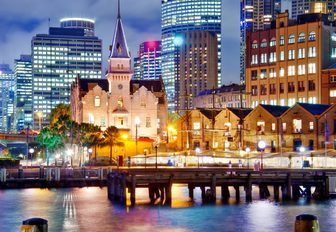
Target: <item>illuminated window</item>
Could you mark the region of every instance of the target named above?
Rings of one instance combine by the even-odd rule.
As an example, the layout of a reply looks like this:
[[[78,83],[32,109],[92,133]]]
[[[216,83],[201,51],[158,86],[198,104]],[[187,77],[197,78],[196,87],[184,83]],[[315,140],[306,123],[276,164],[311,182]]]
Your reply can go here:
[[[284,133],[287,129],[286,126],[286,123],[282,123],[282,129]]]
[[[309,122],[309,129],[310,131],[314,130],[314,122],[310,121],[312,122]]]
[[[272,132],[275,132],[276,128],[276,124],[274,123],[273,122],[271,126]]]
[[[98,96],[96,96],[95,99],[94,103],[95,101],[95,107],[100,107],[101,101],[100,102],[100,97]]]
[[[305,34],[302,32],[301,32],[298,37],[298,42],[300,43],[305,42]]]
[[[261,48],[263,48],[267,47],[267,40],[265,39],[263,39],[260,45]]]
[[[263,121],[258,121],[257,124],[257,134],[264,134],[265,130],[265,122]]]
[[[299,48],[298,53],[298,59],[302,59],[305,58],[305,48]]]
[[[313,31],[309,33],[309,41],[315,41],[316,39],[316,33]]]
[[[194,122],[193,125],[193,129],[196,130],[200,130],[201,129],[201,125],[200,122]]]
[[[293,122],[293,132],[296,133],[301,133],[302,131],[302,120],[300,119],[294,119]]]
[[[292,44],[295,43],[295,38],[294,34],[290,34],[288,38],[288,44]]]
[[[285,73],[285,72],[284,68],[280,68],[279,75],[280,77],[284,77]]]
[[[313,74],[316,73],[316,64],[314,63],[309,63],[308,66],[308,72],[309,74]]]
[[[270,42],[270,47],[272,47],[276,46],[276,38],[273,37]]]
[[[151,127],[151,118],[150,117],[146,117],[146,127],[149,128]]]
[[[298,65],[298,75],[305,75],[305,64],[301,64],[303,65]]]
[[[279,56],[280,61],[284,61],[285,57],[285,55],[284,51],[280,51],[280,58]]]
[[[294,60],[295,58],[295,50],[289,50],[288,53],[288,60]]]
[[[288,66],[288,76],[294,76],[295,74],[295,66]]]
[[[258,43],[255,39],[252,44],[252,48],[254,49],[258,48]]]
[[[330,97],[336,97],[336,90],[330,90]]]
[[[280,37],[280,45],[284,45],[284,36],[282,34]]]
[[[309,47],[308,50],[308,57],[312,58],[310,57],[316,57],[316,47]]]

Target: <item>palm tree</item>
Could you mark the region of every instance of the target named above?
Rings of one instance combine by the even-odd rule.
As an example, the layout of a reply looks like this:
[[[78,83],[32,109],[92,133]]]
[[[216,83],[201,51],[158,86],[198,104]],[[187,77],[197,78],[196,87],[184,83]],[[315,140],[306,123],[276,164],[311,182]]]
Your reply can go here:
[[[120,141],[119,136],[119,129],[114,126],[110,126],[105,130],[103,134],[104,140],[102,144],[103,146],[107,146],[108,145],[110,149],[110,165],[112,165],[112,158],[113,146],[115,145],[119,146],[123,146],[124,144],[124,143]]]
[[[71,110],[70,105],[65,104],[61,103],[62,104],[58,104],[54,109],[52,109],[50,116],[50,124],[52,125],[56,123],[62,115],[66,115],[69,116],[69,120],[71,117]]]
[[[61,134],[59,134],[57,127],[50,126],[48,127],[44,127],[41,131],[39,135],[37,136],[37,140],[38,142],[46,147],[46,156],[47,166],[49,166],[49,150],[52,151],[63,146],[63,138]]]

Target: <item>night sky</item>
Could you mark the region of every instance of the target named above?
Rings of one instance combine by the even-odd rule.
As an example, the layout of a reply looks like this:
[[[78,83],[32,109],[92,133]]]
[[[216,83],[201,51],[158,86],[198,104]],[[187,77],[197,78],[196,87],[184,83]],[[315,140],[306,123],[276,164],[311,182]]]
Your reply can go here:
[[[20,54],[30,54],[30,45],[32,37],[37,34],[48,33],[48,18],[50,18],[50,26],[59,27],[59,19],[66,17],[84,17],[96,19],[96,35],[103,40],[104,52],[103,56],[104,68],[107,62],[108,47],[111,42],[113,34],[117,11],[117,0],[0,0],[0,63],[8,63],[13,67],[14,59],[19,58]],[[122,17],[128,44],[132,54],[132,59],[136,56],[138,47],[140,43],[146,40],[160,40],[161,28],[160,29],[161,17],[161,0],[121,0],[121,13]],[[225,84],[239,81],[239,0],[223,0],[223,14],[222,18],[223,24],[222,28],[223,62],[222,78]]]

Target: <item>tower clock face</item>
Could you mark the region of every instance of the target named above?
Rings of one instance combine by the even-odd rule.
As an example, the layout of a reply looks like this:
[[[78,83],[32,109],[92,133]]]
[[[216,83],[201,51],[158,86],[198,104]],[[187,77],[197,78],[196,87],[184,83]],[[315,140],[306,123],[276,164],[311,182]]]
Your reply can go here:
[[[119,88],[121,90],[123,87],[122,83],[121,85],[120,83],[118,86],[118,90]]]

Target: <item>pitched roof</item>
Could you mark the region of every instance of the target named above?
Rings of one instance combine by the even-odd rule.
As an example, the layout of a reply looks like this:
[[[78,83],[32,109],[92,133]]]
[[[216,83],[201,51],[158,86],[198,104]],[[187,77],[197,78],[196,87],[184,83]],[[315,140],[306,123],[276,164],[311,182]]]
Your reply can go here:
[[[80,97],[86,96],[85,95],[89,90],[95,88],[93,87],[97,86],[97,85],[101,87],[101,89],[107,92],[109,91],[109,87],[108,80],[106,79],[83,79],[79,78],[77,79],[80,90]]]
[[[242,89],[243,93],[245,90],[245,86],[241,86],[241,85],[233,83],[233,84],[228,85],[224,85],[219,88],[213,89],[209,89],[201,91],[198,95],[198,96],[202,96],[209,95],[214,93],[215,94],[227,92],[240,92]]]
[[[261,108],[262,107],[271,114],[275,117],[279,117],[286,111],[291,107],[286,106],[270,105],[268,105],[260,104]]]
[[[243,119],[253,110],[249,108],[226,108],[229,110],[233,113],[238,117],[241,119]]]
[[[200,112],[209,119],[215,118],[221,111],[222,110],[211,110],[203,109],[199,109]]]
[[[323,104],[317,104],[301,103],[296,103],[299,105],[309,112],[313,115],[318,116],[316,115],[320,115],[325,112],[325,111],[331,107],[331,105]]]
[[[120,14],[120,1],[118,1],[118,14],[117,21],[116,25],[113,39],[112,43],[112,47],[111,52],[109,57],[112,58],[130,58],[130,54],[128,48],[126,40]]]
[[[160,79],[156,80],[131,80],[130,85],[130,91],[132,95],[136,91],[143,86],[147,88],[149,91],[156,92],[163,92],[165,91],[163,83]]]

